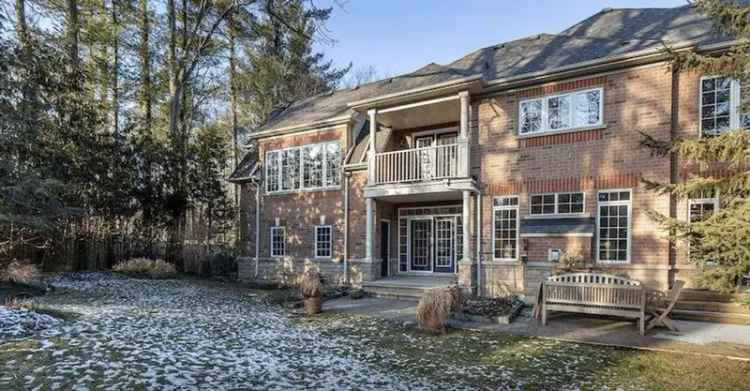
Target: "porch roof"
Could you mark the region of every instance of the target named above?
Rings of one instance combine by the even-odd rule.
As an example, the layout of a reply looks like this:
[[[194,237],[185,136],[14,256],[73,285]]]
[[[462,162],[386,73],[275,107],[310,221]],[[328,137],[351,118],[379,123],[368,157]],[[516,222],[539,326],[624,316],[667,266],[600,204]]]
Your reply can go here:
[[[431,63],[413,72],[347,89],[342,89],[314,96],[294,102],[271,117],[268,122],[256,130],[269,132],[297,126],[305,126],[332,119],[353,117],[356,113],[350,104],[380,97],[404,93],[421,88],[474,77],[478,77],[486,82],[556,73],[562,68],[586,64],[594,60],[613,59],[661,49],[664,43],[675,45],[685,43],[705,45],[731,41],[731,37],[718,32],[713,23],[708,17],[698,13],[694,7],[688,5],[674,8],[606,9],[574,25],[558,34],[540,34],[482,48],[446,65]]]

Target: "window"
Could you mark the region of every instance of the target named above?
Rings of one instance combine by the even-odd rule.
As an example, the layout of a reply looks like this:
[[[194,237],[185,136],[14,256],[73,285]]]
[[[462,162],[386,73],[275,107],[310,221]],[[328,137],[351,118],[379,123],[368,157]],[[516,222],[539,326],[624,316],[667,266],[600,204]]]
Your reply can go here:
[[[631,209],[631,190],[617,190],[615,191],[603,191],[599,193],[598,200],[598,208],[597,225],[598,231],[597,250],[598,260],[601,262],[629,262],[630,258],[630,239],[631,235],[630,231]]]
[[[518,256],[518,238],[519,232],[518,225],[518,197],[498,197],[493,200],[493,222],[494,226],[493,249],[494,259],[501,260],[516,260]]]
[[[299,153],[296,149],[281,151],[282,164],[281,167],[281,190],[290,190],[299,189],[300,186],[299,181],[300,166],[299,165]]]
[[[707,192],[689,200],[689,222],[699,222],[704,220],[712,213],[719,209],[719,199],[715,192]]]
[[[285,242],[286,238],[285,231],[285,227],[271,227],[271,257],[280,257],[285,255]]]
[[[278,179],[279,175],[279,168],[277,163],[279,154],[277,151],[273,151],[266,154],[266,183],[267,191],[272,192],[279,191],[279,183]]]
[[[330,225],[324,226],[315,226],[315,258],[331,258],[332,254],[332,229]]]
[[[523,135],[568,130],[603,125],[603,107],[602,100],[603,92],[601,88],[593,89],[521,101],[519,107],[519,134]]]
[[[548,262],[559,262],[561,258],[562,254],[562,250],[561,249],[553,248],[555,249],[550,248],[552,249],[548,249]]]
[[[716,135],[730,129],[746,128],[750,126],[750,114],[745,113],[741,113],[742,87],[740,81],[727,77],[720,76],[716,77],[705,77],[701,79],[700,86],[700,105],[701,119],[700,123],[702,135]]]
[[[303,189],[319,189],[340,186],[341,149],[340,143],[336,141],[327,143],[310,145],[266,152],[266,192],[285,192]]]
[[[573,192],[571,193],[562,193],[538,194],[530,196],[530,215],[579,214],[584,212],[584,193],[580,192]]]

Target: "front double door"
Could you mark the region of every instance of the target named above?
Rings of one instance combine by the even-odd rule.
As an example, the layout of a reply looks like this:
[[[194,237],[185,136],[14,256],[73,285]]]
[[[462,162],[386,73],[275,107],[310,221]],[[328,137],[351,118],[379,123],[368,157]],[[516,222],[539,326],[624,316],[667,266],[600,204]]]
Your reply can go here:
[[[456,261],[456,217],[452,216],[444,217],[435,217],[414,219],[410,221],[410,267],[411,271],[421,272],[454,273]]]

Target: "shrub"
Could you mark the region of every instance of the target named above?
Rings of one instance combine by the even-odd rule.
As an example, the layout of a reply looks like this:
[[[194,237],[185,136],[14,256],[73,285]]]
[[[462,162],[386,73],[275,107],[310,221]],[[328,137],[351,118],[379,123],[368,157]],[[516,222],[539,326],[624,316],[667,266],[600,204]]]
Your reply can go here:
[[[117,272],[142,276],[146,276],[152,278],[164,278],[176,274],[177,271],[173,265],[160,259],[134,258],[120,263],[114,266],[113,270]]]
[[[454,285],[446,288],[437,288],[426,291],[420,300],[417,309],[417,320],[420,328],[435,331],[444,331],[446,323],[451,314],[460,311],[461,305],[461,294],[458,286]]]
[[[234,255],[227,253],[223,252],[219,252],[214,254],[209,257],[209,268],[211,276],[228,276],[232,275],[237,272],[237,259]]]
[[[19,284],[29,284],[34,280],[38,278],[40,273],[35,265],[28,261],[22,260],[14,260],[6,265],[0,277],[3,281],[7,281]]]
[[[300,292],[304,298],[318,297],[322,296],[323,290],[323,285],[321,279],[320,273],[316,270],[312,269],[308,269],[302,276],[299,284]]]

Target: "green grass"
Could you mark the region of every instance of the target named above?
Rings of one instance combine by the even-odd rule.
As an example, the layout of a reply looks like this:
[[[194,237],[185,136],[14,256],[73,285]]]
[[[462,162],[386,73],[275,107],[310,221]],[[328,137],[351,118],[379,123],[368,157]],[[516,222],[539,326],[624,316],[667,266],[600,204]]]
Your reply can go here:
[[[502,333],[476,332],[452,330],[445,334],[428,334],[394,323],[369,318],[327,314],[305,322],[329,335],[347,335],[364,342],[362,348],[379,349],[387,360],[377,356],[371,361],[389,371],[448,384],[455,382],[480,389],[494,389],[507,387],[511,384],[521,384],[523,389],[638,389],[661,390],[733,390],[750,389],[750,363],[710,357],[604,347],[517,336]]]

